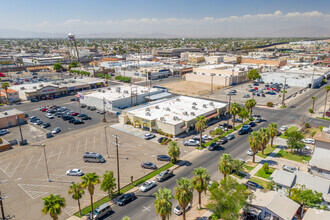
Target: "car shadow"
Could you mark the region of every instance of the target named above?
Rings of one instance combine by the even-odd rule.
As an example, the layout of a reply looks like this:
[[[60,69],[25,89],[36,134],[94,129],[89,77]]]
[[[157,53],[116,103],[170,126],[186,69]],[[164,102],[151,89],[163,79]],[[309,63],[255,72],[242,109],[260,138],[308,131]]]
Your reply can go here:
[[[110,216],[116,213],[112,210],[109,214],[104,215],[103,217],[99,218],[97,218],[101,220],[105,219]]]

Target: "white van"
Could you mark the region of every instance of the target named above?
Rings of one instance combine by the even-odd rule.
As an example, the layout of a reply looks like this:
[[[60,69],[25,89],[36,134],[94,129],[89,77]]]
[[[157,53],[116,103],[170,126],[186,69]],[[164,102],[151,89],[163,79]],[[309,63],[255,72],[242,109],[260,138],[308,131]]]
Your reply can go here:
[[[112,211],[112,210],[109,204],[107,203],[105,203],[98,207],[94,210],[93,215],[94,219],[96,220],[100,219],[106,215],[109,215]],[[90,218],[91,220],[91,215]]]
[[[101,154],[92,152],[85,152],[83,156],[84,163],[85,162],[91,162],[102,163],[106,162],[106,161]]]

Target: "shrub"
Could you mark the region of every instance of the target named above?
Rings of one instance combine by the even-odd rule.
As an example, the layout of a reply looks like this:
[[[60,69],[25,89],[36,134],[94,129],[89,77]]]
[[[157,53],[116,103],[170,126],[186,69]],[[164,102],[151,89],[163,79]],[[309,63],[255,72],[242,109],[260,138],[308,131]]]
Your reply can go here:
[[[310,128],[311,127],[309,123],[305,123],[305,127],[308,128]]]
[[[170,136],[168,137],[173,138],[173,135],[171,134],[168,135]]]
[[[268,163],[265,163],[262,168],[263,168],[263,169],[266,174],[269,170],[269,167]]]
[[[312,110],[310,107],[309,112],[313,114],[314,113],[313,108]]]
[[[157,133],[161,134],[163,132],[161,131],[163,130],[159,129],[158,128]]]
[[[273,107],[274,103],[273,105],[273,102],[267,102],[267,106],[269,107]]]
[[[164,135],[164,132],[161,132],[161,135]]]
[[[281,108],[286,108],[286,106],[284,105],[282,105]]]
[[[321,132],[323,130],[323,126],[319,126],[318,128]]]

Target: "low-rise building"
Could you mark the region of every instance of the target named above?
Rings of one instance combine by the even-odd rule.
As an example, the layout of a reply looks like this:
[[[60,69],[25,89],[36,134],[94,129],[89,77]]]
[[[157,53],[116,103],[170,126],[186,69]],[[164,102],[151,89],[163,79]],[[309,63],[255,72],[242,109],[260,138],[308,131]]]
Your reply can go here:
[[[163,99],[146,104],[148,105],[139,106],[124,110],[119,117],[119,122],[125,124],[130,123],[137,127],[148,129],[150,131],[154,131],[161,130],[161,131],[175,136],[183,133],[187,133],[190,131],[195,129],[195,118],[199,116],[205,116],[207,120],[211,120],[225,114],[227,105],[227,103],[216,102],[212,101],[195,98],[184,96],[178,96],[170,98]]]
[[[9,110],[0,112],[0,129],[12,127],[18,125],[18,123],[23,124],[26,122],[25,116],[24,112],[20,111],[16,109],[13,109]]]
[[[19,95],[18,91],[11,89],[7,89],[7,91],[5,90],[1,90],[0,93],[2,102],[3,100],[4,102],[7,98],[7,94],[8,96],[8,100],[10,103],[19,101],[20,99],[19,100]]]

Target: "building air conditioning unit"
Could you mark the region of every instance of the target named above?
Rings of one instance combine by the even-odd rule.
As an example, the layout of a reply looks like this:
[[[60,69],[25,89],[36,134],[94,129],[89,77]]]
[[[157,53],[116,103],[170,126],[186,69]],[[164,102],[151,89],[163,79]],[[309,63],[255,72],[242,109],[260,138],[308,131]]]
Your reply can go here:
[[[193,111],[194,110],[196,110],[198,109],[194,106],[192,106]]]
[[[122,88],[118,87],[116,88],[116,92],[120,93],[121,89]]]
[[[177,100],[176,98],[176,101],[180,102],[180,101],[179,97]]]
[[[101,92],[101,89],[98,89],[98,92]]]
[[[33,89],[37,89],[37,87],[35,86],[33,86]]]
[[[207,105],[205,104],[202,105],[204,106],[202,107],[207,108]]]
[[[105,90],[102,90],[102,93],[105,93]]]
[[[43,86],[43,84],[41,84],[38,86],[42,88]]]
[[[155,107],[156,109],[160,109],[160,108],[157,104]]]
[[[124,90],[123,93],[125,94],[129,94],[128,91],[129,90]]]
[[[150,108],[147,108],[144,110],[150,112]]]
[[[111,87],[106,88],[109,90],[111,90]]]
[[[189,112],[185,111],[184,110],[183,115],[188,115],[188,113]]]
[[[171,111],[170,108],[167,107],[165,110],[167,111]]]
[[[195,116],[195,113],[193,112],[190,113],[191,116]]]
[[[147,116],[151,116],[151,113],[150,112],[146,112],[145,115]]]
[[[214,103],[212,102],[209,103],[210,106],[214,106]]]
[[[24,90],[26,88],[24,87],[20,87],[21,90]]]
[[[196,106],[198,104],[195,102],[193,102],[192,105]]]
[[[166,121],[164,117],[160,117],[161,122],[162,121]]]

